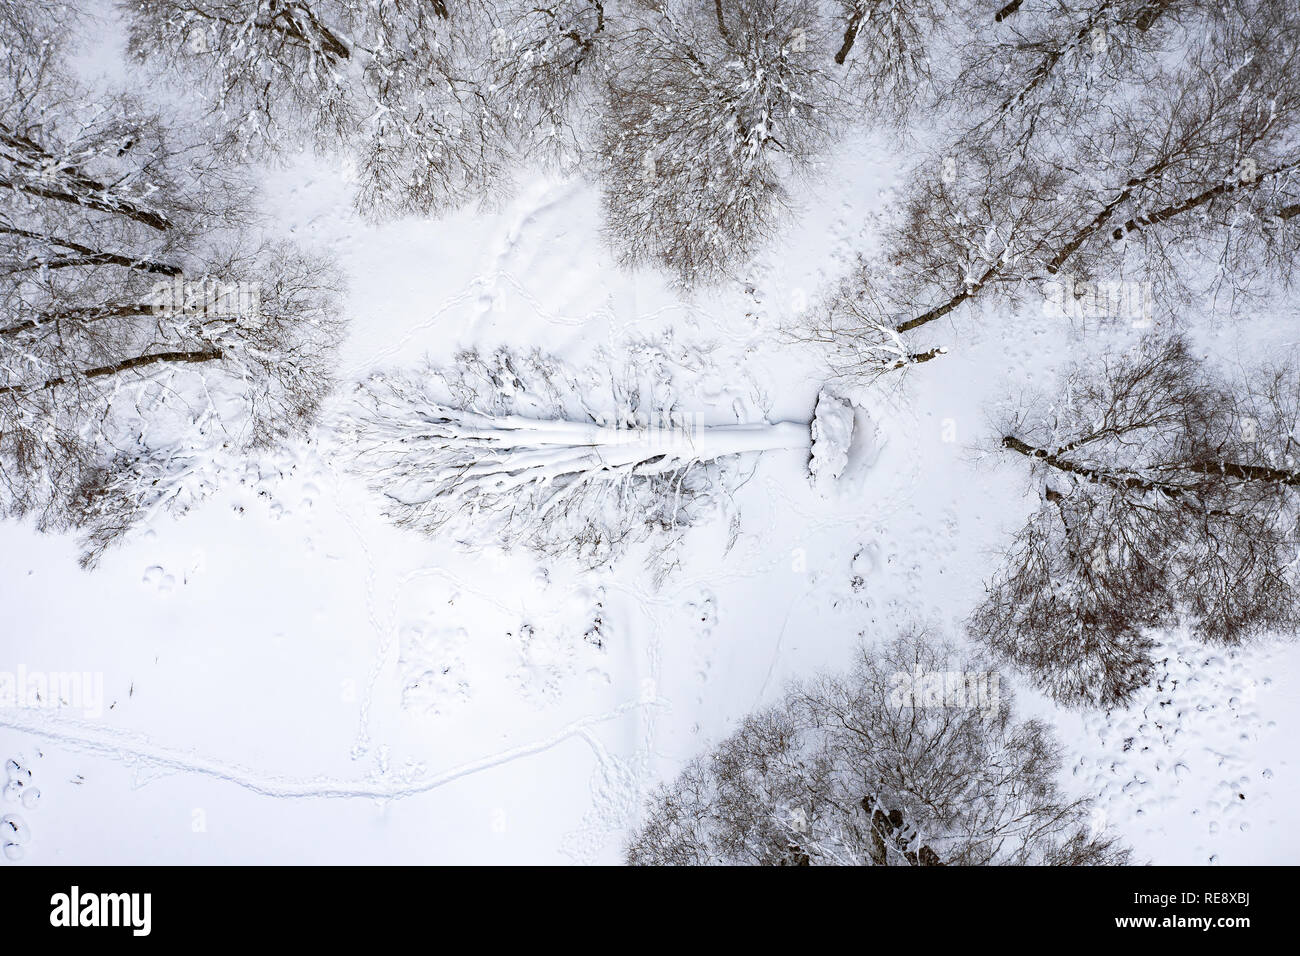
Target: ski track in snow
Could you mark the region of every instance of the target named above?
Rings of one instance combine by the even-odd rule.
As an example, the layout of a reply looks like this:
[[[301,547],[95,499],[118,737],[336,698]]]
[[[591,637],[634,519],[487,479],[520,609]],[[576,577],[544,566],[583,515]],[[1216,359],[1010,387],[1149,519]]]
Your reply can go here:
[[[588,741],[591,728],[641,708],[665,706],[667,701],[639,699],[625,703],[605,713],[584,717],[569,723],[550,736],[470,761],[433,775],[388,786],[324,777],[297,779],[259,773],[236,764],[155,745],[144,735],[96,728],[78,721],[51,718],[44,721],[16,719],[10,711],[0,718],[0,727],[39,737],[81,752],[106,756],[134,769],[165,772],[185,772],[213,778],[265,796],[280,799],[308,798],[398,800],[426,793],[466,777],[544,752],[575,736]]]

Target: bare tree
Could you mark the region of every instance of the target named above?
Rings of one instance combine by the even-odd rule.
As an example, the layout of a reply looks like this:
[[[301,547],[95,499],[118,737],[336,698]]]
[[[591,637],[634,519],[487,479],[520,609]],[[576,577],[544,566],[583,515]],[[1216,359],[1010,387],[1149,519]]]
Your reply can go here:
[[[834,45],[833,61],[847,70],[847,86],[853,99],[868,116],[885,119],[902,119],[926,98],[927,87],[932,83],[937,40],[946,39],[946,19],[943,5],[927,0],[831,0],[828,11],[832,33],[839,32],[839,43]]]
[[[1005,143],[1027,148],[1030,137],[1069,135],[1072,127],[1136,76],[1143,76],[1165,52],[1194,44],[1222,24],[1224,5],[1204,0],[1014,0],[995,10],[982,8],[951,95],[979,104],[977,120],[963,136],[964,140],[1001,134]]]
[[[701,425],[681,400],[679,379],[699,376],[702,358],[675,357],[656,345],[638,344],[622,359],[607,359],[613,371],[576,373],[552,356],[501,349],[492,354],[460,353],[451,367],[427,367],[413,374],[385,373],[361,387],[357,412],[347,415],[342,425],[357,449],[356,467],[384,498],[394,522],[432,535],[454,519],[471,520],[475,531],[495,530],[507,546],[517,543],[547,554],[570,553],[590,568],[610,562],[630,544],[656,534],[672,536],[718,505],[734,473],[729,463],[744,452],[810,448],[807,423]]]
[[[357,141],[358,208],[371,218],[438,214],[475,200],[487,204],[509,193],[520,157],[533,150],[521,131],[535,132],[536,115],[521,103],[512,102],[525,78],[493,73],[494,60],[505,55],[511,39],[486,16],[491,6],[472,3],[445,6],[402,0],[374,7],[367,28],[369,53],[364,64],[364,94],[370,114]]]
[[[305,141],[350,156],[357,179],[356,206],[371,218],[437,214],[474,200],[490,201],[508,192],[514,168],[523,160],[571,158],[579,144],[577,103],[591,101],[608,33],[603,3],[586,0],[557,0],[553,3],[399,0],[359,5],[327,0],[152,0],[123,4],[131,20],[131,50],[139,59],[159,62],[199,81],[227,147],[265,155]]]
[[[1263,630],[1294,631],[1300,608],[1294,555],[1300,539],[1296,510],[1300,471],[1293,434],[1300,421],[1300,383],[1292,369],[1259,369],[1248,382],[1226,383],[1193,354],[1181,338],[1149,338],[1132,352],[1105,359],[1098,368],[1073,368],[1055,394],[1025,405],[1004,431],[1001,446],[1030,463],[1043,501],[1019,536],[971,623],[972,632],[1000,657],[1026,671],[1060,702],[1087,705],[1120,705],[1148,679],[1153,642],[1146,630],[1186,622],[1207,642],[1238,643]]]
[[[860,258],[855,269],[832,288],[808,319],[806,336],[831,348],[840,369],[868,378],[931,361],[948,350],[944,343],[922,338],[927,327],[975,301],[998,297],[1009,303],[1024,295],[1038,262],[1066,241],[1079,207],[1064,173],[1042,166],[1008,164],[1002,154],[992,149],[970,153],[960,164],[936,157],[937,166],[921,170],[885,240],[885,249],[879,257]]]
[[[810,335],[845,351],[845,363],[868,375],[903,368],[943,353],[942,344],[924,338],[935,322],[991,298],[1042,309],[1066,288],[1078,294],[1100,283],[1140,283],[1167,314],[1225,286],[1240,294],[1260,293],[1278,279],[1288,282],[1296,255],[1300,188],[1295,75],[1300,17],[1287,8],[1260,6],[1249,20],[1225,25],[1174,65],[1151,72],[1140,89],[1131,89],[1079,120],[1067,143],[1017,153],[998,137],[974,137],[948,156],[936,155],[920,170],[878,257],[863,261],[814,315]]]
[[[101,490],[116,483],[126,463],[175,456],[198,462],[214,447],[241,449],[267,445],[309,424],[329,383],[329,358],[339,334],[332,286],[320,263],[288,247],[260,243],[249,236],[245,189],[210,165],[206,149],[127,97],[89,97],[67,78],[59,60],[53,20],[30,20],[30,32],[12,44],[30,55],[9,60],[0,119],[0,304],[0,506],[7,515],[35,515],[41,528],[79,527],[92,537],[88,563],[113,536],[98,526]],[[123,530],[144,512],[118,505],[110,525]]]
[[[363,6],[330,0],[132,0],[120,4],[130,23],[129,49],[139,60],[159,60],[200,81],[199,90],[207,98],[226,146],[262,154],[305,140],[330,144],[347,138],[366,115],[354,87],[356,45],[352,35],[360,26]]]
[[[487,53],[492,39],[482,4],[398,0],[362,5],[323,0],[150,0],[123,5],[131,23],[130,50],[142,61],[156,61],[199,82],[226,148],[266,155],[303,142],[351,155],[357,178],[357,208],[375,218],[442,211],[505,188],[511,148],[501,97],[491,90]]]
[[[787,204],[787,178],[806,172],[821,148],[850,121],[852,115],[899,116],[928,75],[925,33],[941,21],[930,0],[634,0],[615,5],[599,0],[523,2],[392,0],[359,6],[332,0],[149,0],[122,4],[131,21],[131,52],[198,80],[226,146],[263,154],[305,142],[350,156],[357,175],[357,208],[372,218],[438,214],[473,200],[490,202],[507,194],[521,162],[589,163],[604,186],[609,236],[625,262],[664,265],[688,283],[711,280],[754,252],[775,229]]]
[[[585,151],[591,124],[584,118],[598,107],[598,85],[604,74],[611,37],[619,29],[617,21],[608,19],[604,0],[555,0],[539,3],[532,0],[488,4],[485,13],[491,38],[489,65],[494,90],[519,153],[544,159],[573,160]]]
[[[626,857],[632,864],[873,865],[1122,864],[1129,855],[1109,834],[1089,831],[1090,800],[1067,798],[1056,784],[1061,759],[1047,727],[1035,720],[1017,720],[996,676],[919,630],[910,630],[881,648],[859,647],[851,673],[793,685],[779,703],[745,717],[738,729],[711,752],[690,762],[680,776],[651,796],[645,820],[630,842]]]
[[[713,280],[754,253],[774,231],[788,201],[784,177],[804,171],[835,129],[836,93],[821,13],[813,0],[720,0],[712,5],[694,0],[651,0],[630,8],[617,44],[601,122],[596,161],[601,178],[609,239],[625,264],[655,264],[671,271],[686,285]]]

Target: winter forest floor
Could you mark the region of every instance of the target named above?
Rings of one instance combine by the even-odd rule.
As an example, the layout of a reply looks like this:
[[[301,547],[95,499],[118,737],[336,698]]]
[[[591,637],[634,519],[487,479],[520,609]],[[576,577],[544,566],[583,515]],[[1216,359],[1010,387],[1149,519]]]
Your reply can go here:
[[[690,530],[677,567],[658,588],[638,548],[608,571],[586,572],[533,555],[422,537],[390,526],[325,427],[312,441],[222,474],[222,489],[178,521],[163,516],[107,554],[93,574],[78,569],[75,540],[0,523],[4,656],[35,670],[104,673],[103,714],[44,709],[0,710],[0,755],[29,767],[41,802],[23,814],[33,834],[23,863],[332,863],[616,863],[646,794],[795,677],[845,665],[856,637],[885,640],[903,620],[923,619],[957,635],[1002,547],[1032,507],[1024,474],[987,457],[989,408],[1046,379],[1080,345],[1059,325],[994,311],[963,318],[962,348],[887,388],[859,394],[877,434],[832,494],[813,489],[800,452],[768,452],[746,463],[753,470],[724,515]],[[843,143],[799,196],[798,217],[742,279],[685,299],[656,273],[620,270],[600,240],[597,191],[584,181],[532,178],[500,210],[368,226],[351,211],[347,170],[307,157],[265,174],[268,211],[286,235],[336,255],[349,287],[337,402],[368,372],[429,357],[444,363],[463,347],[538,346],[580,363],[635,336],[667,336],[686,349],[710,350],[720,375],[698,385],[699,413],[711,422],[807,421],[830,374],[816,353],[784,334],[801,308],[865,246],[900,167],[888,140]],[[1300,646],[1274,643],[1220,652],[1168,633],[1158,680],[1128,711],[1067,713],[1019,685],[1020,708],[1057,726],[1070,793],[1098,793],[1105,818],[1147,863],[1250,864],[1294,861],[1300,850],[1286,795],[1300,789]],[[1241,339],[1224,329],[1216,345],[1230,362]]]

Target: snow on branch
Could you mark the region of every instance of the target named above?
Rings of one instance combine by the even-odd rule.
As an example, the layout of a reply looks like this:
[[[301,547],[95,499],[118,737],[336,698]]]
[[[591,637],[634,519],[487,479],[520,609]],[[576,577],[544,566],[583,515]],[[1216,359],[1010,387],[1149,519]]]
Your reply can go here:
[[[656,346],[644,346],[604,381],[574,373],[553,356],[500,349],[486,356],[476,351],[461,352],[453,366],[377,375],[359,388],[355,410],[346,415],[342,428],[356,444],[355,467],[385,499],[390,517],[398,524],[434,535],[453,519],[494,527],[506,545],[521,544],[546,553],[570,552],[592,567],[615,559],[630,542],[685,528],[727,495],[735,457],[747,453],[810,448],[809,426],[799,422],[706,424],[682,403],[674,375],[700,375],[706,366],[697,355],[680,364]]]

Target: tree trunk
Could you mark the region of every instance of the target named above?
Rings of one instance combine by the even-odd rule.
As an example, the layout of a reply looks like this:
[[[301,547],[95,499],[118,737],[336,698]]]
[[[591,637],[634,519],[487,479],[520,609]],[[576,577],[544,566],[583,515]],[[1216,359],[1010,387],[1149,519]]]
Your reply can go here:
[[[160,352],[125,359],[109,365],[83,370],[72,376],[59,376],[39,384],[27,385],[12,385],[0,387],[0,395],[15,393],[25,393],[53,388],[82,378],[86,379],[109,376],[133,369],[166,363],[200,363],[221,359],[224,353],[214,348],[205,350]]]

